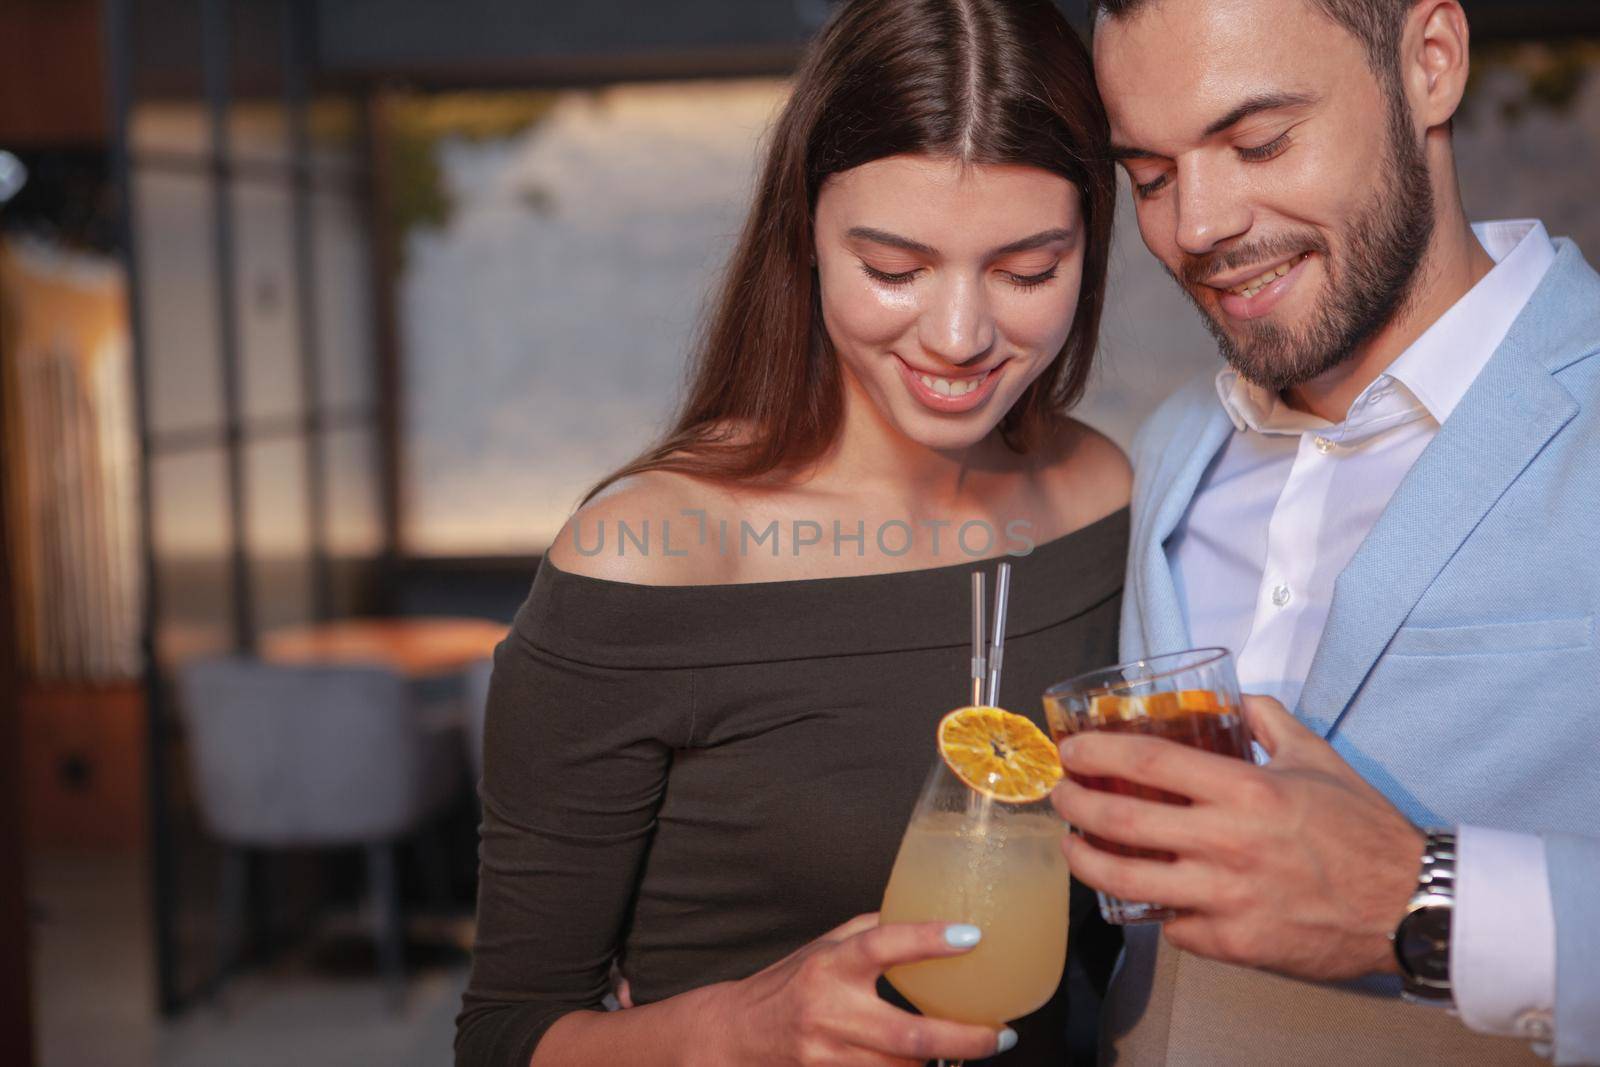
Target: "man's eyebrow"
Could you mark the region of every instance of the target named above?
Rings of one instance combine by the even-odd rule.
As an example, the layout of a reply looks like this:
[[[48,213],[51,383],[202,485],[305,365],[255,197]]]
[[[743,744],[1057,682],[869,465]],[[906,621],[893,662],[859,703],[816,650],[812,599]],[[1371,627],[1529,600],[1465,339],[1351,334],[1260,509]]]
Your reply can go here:
[[[1148,150],[1127,146],[1113,144],[1110,149],[1110,154],[1113,161],[1120,162],[1132,159],[1144,159],[1159,158],[1158,154]]]
[[[1313,94],[1280,92],[1262,94],[1248,99],[1220,118],[1205,127],[1204,136],[1210,137],[1222,132],[1253,115],[1268,111],[1306,106],[1315,102],[1317,98]],[[1114,144],[1109,149],[1113,162],[1122,162],[1132,159],[1155,159],[1164,158],[1159,153],[1136,147]]]
[[[1205,136],[1210,137],[1222,132],[1251,116],[1262,112],[1306,106],[1316,101],[1316,97],[1310,94],[1278,92],[1261,94],[1248,99],[1232,110],[1206,127]]]
[[[898,248],[932,258],[936,258],[938,253],[929,246],[905,237],[870,227],[856,226],[847,231],[847,237],[865,240],[891,247]]]

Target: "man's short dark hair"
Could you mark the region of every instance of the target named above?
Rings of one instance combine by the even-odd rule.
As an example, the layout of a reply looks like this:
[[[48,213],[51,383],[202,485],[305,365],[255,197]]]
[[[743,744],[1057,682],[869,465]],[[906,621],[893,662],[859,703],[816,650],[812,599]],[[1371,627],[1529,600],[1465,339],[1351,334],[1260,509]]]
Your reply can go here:
[[[1366,51],[1370,68],[1392,89],[1398,89],[1400,40],[1405,18],[1417,0],[1308,0],[1326,15],[1354,35]],[[1090,0],[1091,25],[1102,17],[1115,20],[1126,17],[1159,0]]]

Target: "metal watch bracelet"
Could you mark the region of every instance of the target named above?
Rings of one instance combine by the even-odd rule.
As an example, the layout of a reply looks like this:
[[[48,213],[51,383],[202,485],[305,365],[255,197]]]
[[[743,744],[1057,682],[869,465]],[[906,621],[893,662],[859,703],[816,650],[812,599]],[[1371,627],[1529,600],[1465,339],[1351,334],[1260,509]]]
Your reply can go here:
[[[1430,832],[1425,842],[1417,886],[1407,905],[1406,912],[1391,936],[1406,996],[1433,1003],[1451,1002],[1453,992],[1450,977],[1450,938],[1453,914],[1457,860],[1456,833],[1451,830]]]

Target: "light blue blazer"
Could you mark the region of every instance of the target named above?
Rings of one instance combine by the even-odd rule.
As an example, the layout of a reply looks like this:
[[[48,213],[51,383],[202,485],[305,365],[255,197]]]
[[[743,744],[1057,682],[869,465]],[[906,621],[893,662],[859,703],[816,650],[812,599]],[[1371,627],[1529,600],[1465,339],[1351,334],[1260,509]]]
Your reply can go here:
[[[1556,1061],[1561,1064],[1600,1063],[1600,573],[1600,278],[1570,241],[1561,239],[1555,262],[1503,342],[1415,465],[1336,584],[1330,616],[1295,713],[1420,827],[1465,823],[1539,834],[1546,843],[1557,930]],[[1209,377],[1180,390],[1155,414],[1136,440],[1132,538],[1121,640],[1125,660],[1190,647],[1191,640],[1164,546],[1231,427]],[[1110,1007],[1123,1029],[1140,1024],[1143,1012],[1183,1008],[1145,987],[1154,960],[1127,959]],[[1129,957],[1156,951],[1151,937],[1133,937]],[[1175,1045],[1167,1047],[1169,1062],[1186,1059]]]

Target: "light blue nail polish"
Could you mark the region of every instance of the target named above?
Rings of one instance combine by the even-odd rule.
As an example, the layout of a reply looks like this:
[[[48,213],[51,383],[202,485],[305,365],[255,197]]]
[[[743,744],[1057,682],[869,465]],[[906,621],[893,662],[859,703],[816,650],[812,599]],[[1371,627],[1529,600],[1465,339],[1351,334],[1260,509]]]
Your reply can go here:
[[[1018,1042],[1018,1034],[1010,1028],[1004,1028],[998,1034],[996,1050],[997,1054],[1006,1052],[1015,1047]]]
[[[982,935],[981,930],[976,926],[969,924],[952,924],[947,926],[944,935],[947,944],[955,948],[971,948],[978,944]]]

